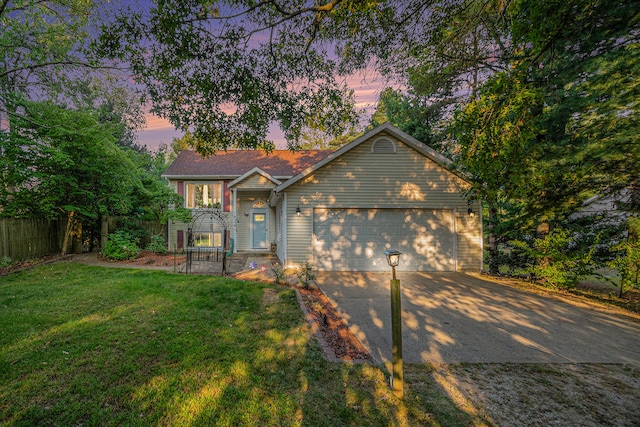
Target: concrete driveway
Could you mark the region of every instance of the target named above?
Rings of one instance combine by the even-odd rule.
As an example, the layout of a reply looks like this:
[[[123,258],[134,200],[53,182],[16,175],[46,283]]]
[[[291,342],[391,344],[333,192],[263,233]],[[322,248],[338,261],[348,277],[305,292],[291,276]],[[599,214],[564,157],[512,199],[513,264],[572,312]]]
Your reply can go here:
[[[622,363],[640,367],[640,322],[623,317],[577,306],[554,299],[525,292],[475,276],[458,273],[417,273],[402,272],[397,274],[402,286],[403,354],[405,363],[509,363]],[[389,273],[362,273],[332,272],[318,274],[317,284],[332,301],[355,334],[368,349],[378,363],[391,361],[391,342]]]

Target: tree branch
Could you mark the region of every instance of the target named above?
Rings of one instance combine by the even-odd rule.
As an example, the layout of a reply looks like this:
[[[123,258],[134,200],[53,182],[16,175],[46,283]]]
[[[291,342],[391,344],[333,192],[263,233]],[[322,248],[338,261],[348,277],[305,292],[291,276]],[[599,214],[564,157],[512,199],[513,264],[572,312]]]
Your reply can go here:
[[[2,0],[2,2],[0,4],[0,16],[2,16],[8,4],[9,0]]]
[[[20,67],[8,70],[6,70],[0,74],[0,78],[3,78],[11,74],[14,74],[23,71],[33,71],[37,69],[49,67],[54,66],[65,66],[63,65],[77,66],[96,70],[107,69],[119,70],[119,67],[109,67],[101,65],[96,66],[85,62],[75,61],[55,61],[51,62]]]

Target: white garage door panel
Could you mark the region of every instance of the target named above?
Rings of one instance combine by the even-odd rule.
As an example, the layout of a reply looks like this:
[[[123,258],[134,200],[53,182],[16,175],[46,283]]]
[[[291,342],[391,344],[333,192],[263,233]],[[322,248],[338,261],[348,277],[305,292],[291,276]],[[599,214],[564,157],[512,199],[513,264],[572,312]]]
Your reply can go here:
[[[402,209],[337,209],[315,208],[314,213],[314,231],[313,240],[315,263],[319,270],[385,271],[389,269],[383,253],[386,249],[399,249],[402,253],[399,271],[451,271],[455,269],[454,251],[453,214],[452,210]]]

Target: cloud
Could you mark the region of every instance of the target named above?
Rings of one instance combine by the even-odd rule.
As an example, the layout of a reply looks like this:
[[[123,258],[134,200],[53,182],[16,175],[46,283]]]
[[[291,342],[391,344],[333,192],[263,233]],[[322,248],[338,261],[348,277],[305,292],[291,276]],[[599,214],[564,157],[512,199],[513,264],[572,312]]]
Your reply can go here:
[[[167,120],[159,117],[151,113],[146,113],[146,121],[147,125],[144,131],[168,130],[175,130],[174,126]]]

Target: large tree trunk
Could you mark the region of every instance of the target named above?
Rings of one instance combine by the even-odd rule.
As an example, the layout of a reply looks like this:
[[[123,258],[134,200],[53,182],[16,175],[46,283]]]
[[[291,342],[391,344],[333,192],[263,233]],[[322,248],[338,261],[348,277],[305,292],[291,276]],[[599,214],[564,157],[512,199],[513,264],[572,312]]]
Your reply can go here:
[[[77,220],[75,216],[75,211],[68,212],[67,221],[64,238],[61,253],[63,256],[71,252],[73,241],[73,237],[81,238],[81,224]]]

